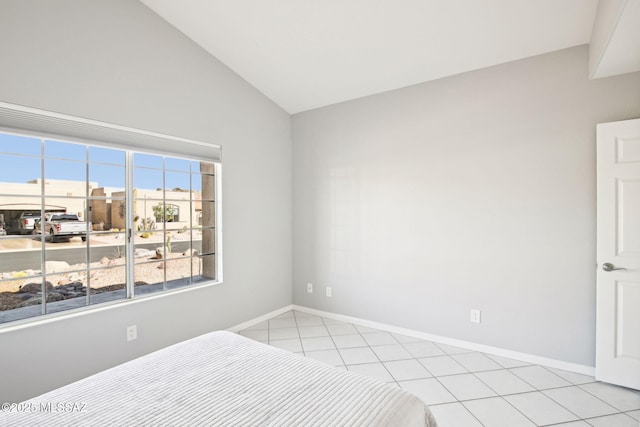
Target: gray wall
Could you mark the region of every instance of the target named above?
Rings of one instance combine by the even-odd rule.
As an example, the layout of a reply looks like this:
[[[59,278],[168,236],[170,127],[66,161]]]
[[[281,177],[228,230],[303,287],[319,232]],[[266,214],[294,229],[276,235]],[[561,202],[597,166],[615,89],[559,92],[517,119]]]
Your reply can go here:
[[[291,303],[291,131],[289,115],[137,1],[125,0],[86,1],[82,0],[35,1],[31,0],[4,0],[0,5],[0,100],[219,144],[223,146],[224,284],[136,303],[12,331],[0,331],[0,402],[14,402],[35,395],[153,350],[216,329],[225,328],[282,307]],[[129,344],[125,339],[125,327],[132,324],[138,324],[139,339]]]
[[[468,73],[299,114],[293,116],[294,248],[293,303],[420,331],[584,365],[594,366],[595,330],[595,160],[595,123],[640,117],[640,73],[592,81],[588,80],[588,48],[582,46]],[[482,309],[482,324],[476,325],[469,322],[470,308]],[[333,298],[324,297],[324,286],[332,286]],[[306,294],[306,282],[315,284],[315,293]]]

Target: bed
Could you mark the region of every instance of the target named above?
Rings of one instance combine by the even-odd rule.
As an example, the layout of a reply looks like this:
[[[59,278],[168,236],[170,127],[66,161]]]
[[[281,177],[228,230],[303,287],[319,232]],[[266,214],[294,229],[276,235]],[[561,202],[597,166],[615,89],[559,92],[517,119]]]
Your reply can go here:
[[[21,426],[108,426],[170,425],[197,426],[437,426],[431,412],[417,397],[390,385],[224,331],[217,331],[160,350],[18,404],[12,410],[0,412],[0,425]]]

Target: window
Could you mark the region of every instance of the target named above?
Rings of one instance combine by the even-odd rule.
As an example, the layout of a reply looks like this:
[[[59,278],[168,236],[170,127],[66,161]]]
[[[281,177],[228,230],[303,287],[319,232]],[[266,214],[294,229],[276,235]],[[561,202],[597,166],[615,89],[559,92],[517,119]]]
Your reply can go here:
[[[199,155],[178,155],[150,149],[142,143],[142,150],[109,140],[102,144],[95,138],[52,138],[41,132],[11,131],[0,132],[0,324],[111,302],[125,300],[205,283],[221,282],[219,211],[220,160]],[[183,141],[186,153],[191,146]],[[203,147],[196,144],[195,154]]]

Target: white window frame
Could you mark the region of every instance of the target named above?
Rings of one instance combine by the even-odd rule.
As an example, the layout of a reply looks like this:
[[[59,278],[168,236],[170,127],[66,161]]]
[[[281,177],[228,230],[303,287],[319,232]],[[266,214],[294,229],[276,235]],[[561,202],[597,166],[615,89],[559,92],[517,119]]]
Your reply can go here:
[[[0,330],[22,325],[48,321],[53,318],[73,316],[83,312],[102,310],[107,307],[150,299],[223,283],[222,208],[222,181],[221,146],[214,144],[78,117],[8,103],[0,102],[0,132],[21,136],[69,142],[123,150],[126,154],[126,178],[125,189],[127,202],[133,201],[133,169],[131,162],[133,152],[208,162],[214,164],[215,203],[214,246],[215,278],[204,282],[148,294],[143,296],[135,296],[134,287],[134,242],[130,234],[134,232],[133,215],[129,214],[126,219],[127,235],[127,273],[126,298],[72,309],[25,318],[0,324]]]

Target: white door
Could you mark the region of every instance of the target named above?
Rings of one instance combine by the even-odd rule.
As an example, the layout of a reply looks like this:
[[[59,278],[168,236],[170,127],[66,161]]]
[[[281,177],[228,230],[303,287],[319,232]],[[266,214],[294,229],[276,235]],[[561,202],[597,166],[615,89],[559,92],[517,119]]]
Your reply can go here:
[[[597,282],[596,379],[640,390],[640,119],[597,124],[597,259],[598,263]]]

